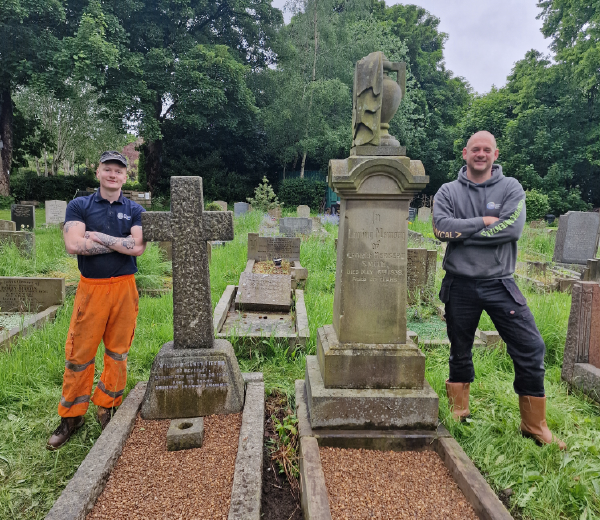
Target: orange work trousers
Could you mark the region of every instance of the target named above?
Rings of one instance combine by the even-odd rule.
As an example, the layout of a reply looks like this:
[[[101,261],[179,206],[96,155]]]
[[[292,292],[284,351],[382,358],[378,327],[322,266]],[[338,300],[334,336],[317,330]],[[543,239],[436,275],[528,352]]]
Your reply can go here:
[[[81,277],[77,291],[65,349],[66,355],[66,366],[64,374],[62,395],[58,409],[60,417],[74,417],[84,415],[88,409],[90,398],[94,404],[107,408],[115,407],[121,404],[127,377],[127,356],[133,340],[138,312],[138,303],[139,299],[134,274],[106,279],[93,279]],[[101,340],[105,340],[104,371],[91,398],[95,369],[95,357]]]

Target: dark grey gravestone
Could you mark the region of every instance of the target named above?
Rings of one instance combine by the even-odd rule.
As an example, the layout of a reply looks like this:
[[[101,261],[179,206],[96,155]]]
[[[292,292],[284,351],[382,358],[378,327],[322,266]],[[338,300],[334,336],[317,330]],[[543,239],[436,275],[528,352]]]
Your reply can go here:
[[[241,202],[238,202],[234,203],[234,214],[236,217],[246,213],[251,210],[250,209],[250,205],[249,203]]]
[[[14,221],[0,220],[0,231],[16,231],[16,224]]]
[[[587,260],[595,258],[597,253],[600,228],[600,214],[592,212],[569,212],[560,216],[553,258],[554,262],[569,264],[587,264]]]
[[[276,275],[257,273],[251,273],[243,272],[240,277],[238,289],[235,302],[235,308],[243,310],[269,312],[267,311],[288,312],[291,306],[291,275]]]
[[[232,212],[204,212],[201,177],[171,177],[171,212],[146,212],[142,214],[142,224],[144,239],[148,241],[168,241],[172,242],[174,341],[164,344],[153,363],[141,412],[144,419],[157,419],[195,417],[213,414],[237,413],[243,408],[244,396],[244,384],[233,348],[227,340],[214,340],[209,270],[208,242],[216,240],[234,240]]]
[[[279,229],[280,233],[286,236],[294,237],[298,234],[306,235],[312,233],[313,222],[311,218],[291,217],[284,217],[279,220]]]
[[[11,207],[11,220],[15,222],[17,231],[26,230],[33,230],[35,227],[35,207],[31,205],[27,205],[13,204]]]
[[[273,237],[262,237],[255,233],[248,233],[248,260],[265,261],[269,261],[278,258],[290,261],[300,261],[300,252],[301,238]]]

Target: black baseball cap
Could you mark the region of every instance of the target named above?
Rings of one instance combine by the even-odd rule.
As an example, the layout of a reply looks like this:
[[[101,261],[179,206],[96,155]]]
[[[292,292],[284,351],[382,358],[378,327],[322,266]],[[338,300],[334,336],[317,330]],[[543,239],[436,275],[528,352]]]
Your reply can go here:
[[[126,167],[128,166],[127,159],[124,155],[116,151],[106,151],[101,154],[100,163],[104,163],[110,161],[117,161],[121,163]]]

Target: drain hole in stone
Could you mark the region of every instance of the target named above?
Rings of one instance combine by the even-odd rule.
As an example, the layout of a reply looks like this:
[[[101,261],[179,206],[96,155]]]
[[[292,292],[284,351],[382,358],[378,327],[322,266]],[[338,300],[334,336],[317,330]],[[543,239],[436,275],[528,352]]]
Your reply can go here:
[[[191,428],[193,425],[193,423],[189,422],[183,422],[178,425],[178,429],[182,430]]]

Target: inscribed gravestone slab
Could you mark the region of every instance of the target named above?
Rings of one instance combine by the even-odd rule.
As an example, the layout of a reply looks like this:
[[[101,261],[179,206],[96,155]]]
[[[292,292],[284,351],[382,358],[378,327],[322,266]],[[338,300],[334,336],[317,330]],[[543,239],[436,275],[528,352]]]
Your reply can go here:
[[[65,295],[65,282],[64,278],[32,278],[10,277],[0,277],[0,308],[1,312],[14,312],[25,311],[38,312],[54,305],[62,305]]]
[[[571,264],[586,264],[588,259],[595,259],[598,246],[598,235],[600,231],[600,214],[592,212],[568,212],[567,214],[560,216],[553,258],[555,262]]]
[[[418,215],[419,221],[426,222],[430,219],[431,215],[431,208],[426,207],[422,207],[418,209]]]
[[[0,243],[14,243],[18,250],[22,253],[31,256],[35,256],[35,234],[30,232],[22,231],[0,231]]]
[[[249,273],[243,272],[240,277],[238,289],[235,304],[236,309],[263,311],[279,311],[284,312],[289,311],[291,304],[291,275],[276,275],[256,273]]]
[[[248,233],[248,260],[265,261],[269,261],[278,258],[290,261],[300,261],[300,252],[301,238],[273,237],[261,237],[256,233]]]
[[[50,200],[45,202],[45,208],[46,224],[59,224],[64,222],[66,213],[67,205],[67,201],[55,200]]]
[[[235,203],[234,204],[234,216],[239,216],[244,214],[250,211],[250,205],[249,203],[241,202],[237,202]]]
[[[225,201],[217,200],[218,201],[214,201],[214,203],[219,205],[222,211],[227,211],[227,204]]]
[[[13,204],[11,207],[11,220],[15,222],[17,230],[19,231],[23,229],[28,230],[32,230],[35,226],[35,207],[29,205]]]
[[[279,229],[280,233],[289,236],[293,237],[297,234],[302,234],[306,235],[312,233],[313,223],[312,219],[308,218],[292,217],[284,217],[279,220]]]
[[[0,220],[0,231],[16,231],[16,223],[12,221],[2,220]]]
[[[297,207],[297,216],[303,218],[309,218],[310,216],[310,207],[306,205],[301,205]]]

